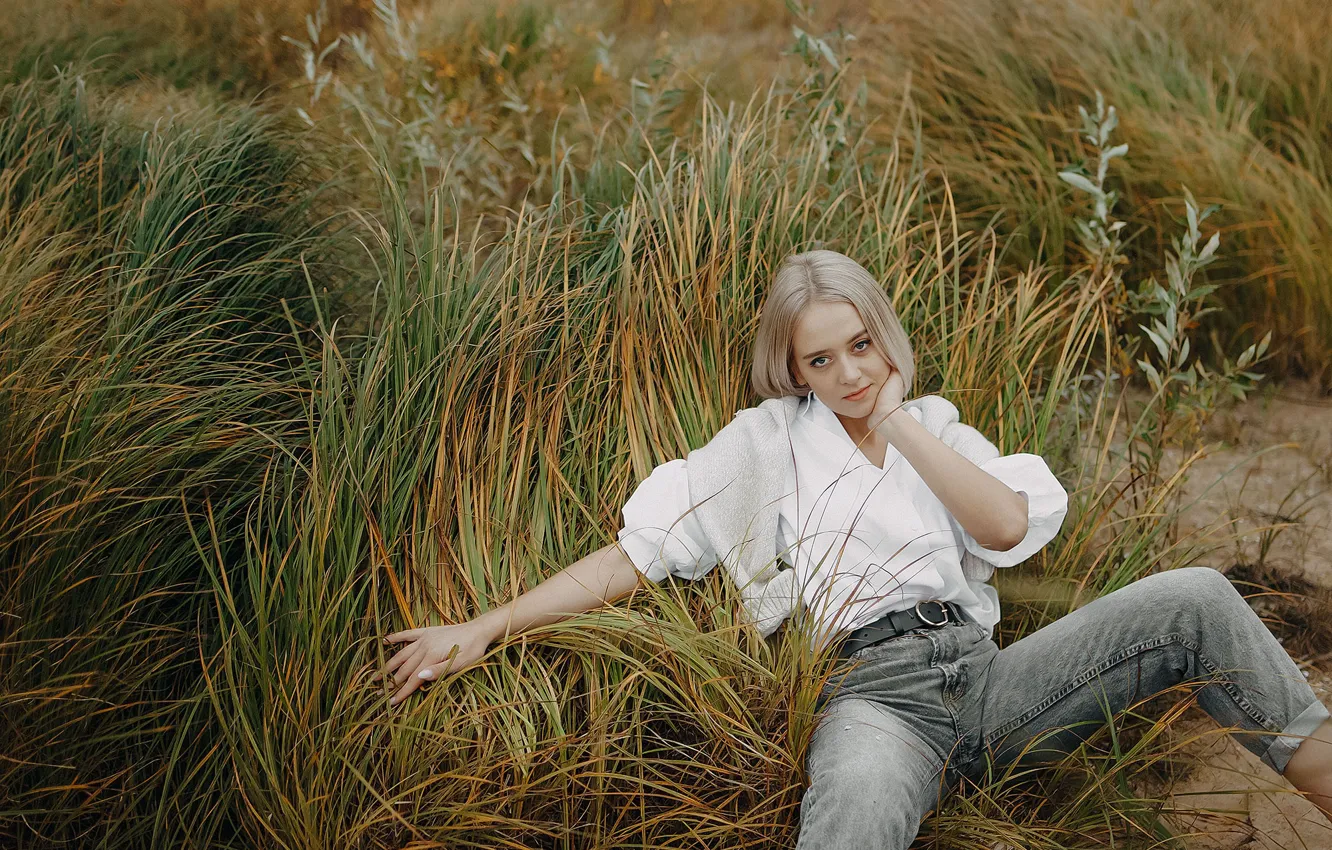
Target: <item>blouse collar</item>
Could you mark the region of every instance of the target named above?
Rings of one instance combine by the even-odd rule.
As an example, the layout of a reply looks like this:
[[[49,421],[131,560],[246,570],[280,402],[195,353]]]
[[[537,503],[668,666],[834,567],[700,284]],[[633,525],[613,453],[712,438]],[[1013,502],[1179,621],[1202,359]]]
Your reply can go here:
[[[811,391],[798,409],[797,417],[810,424],[815,425],[835,438],[848,449],[859,449],[846,431],[837,415]],[[901,454],[890,443],[885,450],[885,469],[890,468],[890,463]],[[920,421],[921,415],[913,404],[906,407],[913,417]]]

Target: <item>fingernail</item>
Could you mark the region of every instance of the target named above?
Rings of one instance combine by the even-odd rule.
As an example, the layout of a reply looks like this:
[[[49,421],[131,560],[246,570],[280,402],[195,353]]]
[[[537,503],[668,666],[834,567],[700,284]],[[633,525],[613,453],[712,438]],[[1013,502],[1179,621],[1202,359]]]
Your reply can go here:
[[[418,672],[418,676],[423,679],[431,679],[433,675],[432,671],[426,670]]]

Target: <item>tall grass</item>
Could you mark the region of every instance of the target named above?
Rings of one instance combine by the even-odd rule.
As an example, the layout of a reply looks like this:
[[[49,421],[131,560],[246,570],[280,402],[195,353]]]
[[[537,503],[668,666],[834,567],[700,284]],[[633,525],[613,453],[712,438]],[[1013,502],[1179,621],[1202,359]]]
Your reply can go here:
[[[815,698],[829,671],[794,624],[766,643],[738,622],[738,603],[718,570],[698,583],[650,587],[638,598],[516,636],[470,670],[392,712],[364,677],[385,660],[376,636],[405,626],[462,621],[507,600],[606,541],[635,482],[656,464],[704,442],[750,398],[745,360],[755,312],[774,263],[789,251],[821,243],[859,257],[887,283],[922,352],[922,391],[943,390],[1009,450],[1052,450],[1057,440],[1097,435],[1102,418],[1065,430],[1055,413],[1077,387],[1102,308],[1092,291],[998,270],[993,236],[960,233],[954,217],[916,220],[911,213],[925,176],[901,171],[895,151],[872,155],[858,143],[831,162],[822,129],[836,112],[831,102],[799,122],[782,118],[789,103],[770,95],[728,112],[709,100],[695,133],[660,152],[651,146],[614,192],[585,174],[580,185],[602,201],[525,208],[486,252],[448,234],[442,191],[432,194],[426,228],[412,228],[410,207],[383,166],[387,222],[367,228],[379,268],[377,322],[355,361],[340,357],[331,325],[323,348],[306,353],[310,381],[308,488],[298,491],[296,470],[275,461],[262,508],[252,515],[243,562],[228,564],[202,536],[224,638],[208,664],[208,694],[243,800],[242,841],[295,846],[788,846],[793,840]],[[1067,793],[1034,799],[1020,776],[997,777],[983,798],[960,796],[926,834],[934,840],[1016,837],[1023,847],[1072,847],[1164,829],[1124,778],[1171,756],[1168,727],[1128,715],[1111,726],[1112,750],[1080,752],[1057,772]],[[1087,559],[1088,540],[1121,516],[1098,468],[1075,490],[1080,522],[1024,572],[1100,585],[1175,564],[1171,551],[1149,546]],[[1069,610],[1029,608],[1010,622],[1021,632]]]
[[[362,29],[371,19],[372,4],[363,0],[261,0],[245,3],[176,3],[165,0],[138,0],[128,3],[115,0],[53,0],[38,7],[24,7],[17,2],[5,3],[7,25],[0,33],[0,80],[9,84],[31,77],[49,78],[60,67],[95,60],[107,85],[131,86],[145,79],[156,79],[176,88],[211,89],[229,96],[249,98],[289,78],[288,64],[299,55],[282,37],[303,31],[305,16],[323,6],[325,18],[340,29]]]
[[[947,3],[789,4],[672,2],[528,3],[511,0],[444,6],[382,0],[182,4],[135,1],[62,3],[36,15],[19,15],[0,39],[0,62],[14,79],[48,70],[86,52],[103,56],[110,76],[128,86],[144,78],[247,97],[262,93],[332,132],[319,143],[368,144],[367,124],[386,137],[390,170],[425,187],[447,181],[460,198],[460,222],[554,196],[549,176],[566,157],[587,168],[598,128],[619,109],[660,109],[664,131],[684,132],[680,119],[696,114],[698,80],[706,78],[715,97],[740,99],[793,72],[780,56],[794,24],[813,33],[844,23],[857,39],[850,49],[882,142],[896,136],[912,157],[925,156],[946,171],[964,229],[980,230],[997,215],[997,231],[1009,241],[1009,274],[1045,257],[1065,274],[1078,260],[1065,254],[1075,199],[1054,175],[1089,154],[1073,132],[1076,108],[1099,90],[1119,106],[1134,159],[1115,167],[1128,205],[1130,277],[1136,283],[1166,249],[1184,184],[1204,203],[1223,204],[1218,222],[1233,248],[1211,272],[1215,279],[1241,284],[1225,289],[1226,312],[1206,318],[1224,350],[1273,330],[1279,373],[1332,380],[1327,353],[1332,332],[1332,283],[1321,257],[1332,228],[1332,186],[1329,182],[1332,14],[1319,0],[1280,0],[1269,4],[1084,0],[1027,4],[951,0]],[[356,169],[366,204],[376,198],[371,171]],[[647,92],[669,70],[687,81]],[[926,195],[936,210],[944,208],[937,184]]]
[[[302,251],[332,257],[305,207],[316,193],[301,177],[302,161],[269,118],[232,110],[147,128],[127,124],[74,73],[0,89],[0,291],[4,318],[0,325],[0,574],[0,701],[6,757],[0,765],[0,832],[20,841],[102,840],[137,846],[177,840],[185,828],[202,843],[231,818],[226,764],[209,744],[208,719],[195,691],[202,647],[213,631],[200,592],[206,587],[185,516],[210,505],[221,553],[233,550],[266,461],[290,441],[302,407],[291,325],[281,314],[285,298],[298,329],[315,316],[299,268]]]
[[[953,0],[942,4],[876,4],[853,50],[865,78],[883,83],[869,87],[871,108],[894,116],[905,105],[918,121],[924,157],[944,168],[969,223],[1002,216],[1002,229],[1015,235],[1014,258],[1023,263],[1043,254],[1058,263],[1076,242],[1069,228],[1074,198],[1055,176],[1064,165],[1092,157],[1076,131],[1076,106],[1089,103],[1098,89],[1120,110],[1122,138],[1133,152],[1130,164],[1111,168],[1128,204],[1130,281],[1144,278],[1168,245],[1172,210],[1182,203],[1181,185],[1188,185],[1202,202],[1222,204],[1219,225],[1231,249],[1212,272],[1213,280],[1241,283],[1224,291],[1227,310],[1208,319],[1223,335],[1259,339],[1268,327],[1276,332],[1281,372],[1310,373],[1327,382],[1332,324],[1332,279],[1322,255],[1332,240],[1332,186],[1327,155],[1332,139],[1332,12],[1326,3],[1289,0],[1263,4],[1087,0],[1071,3],[1024,3]]]
[[[9,226],[0,247],[7,320],[0,328],[0,408],[4,415],[2,717],[20,745],[3,769],[5,837],[34,845],[89,838],[105,846],[783,847],[793,843],[816,696],[831,671],[796,620],[766,642],[744,624],[722,569],[697,582],[650,586],[624,602],[512,637],[473,668],[392,710],[365,677],[386,661],[379,635],[405,627],[464,620],[505,602],[609,540],[632,488],[654,466],[704,443],[753,399],[746,384],[754,320],[775,266],[787,253],[823,245],[857,258],[885,284],[919,351],[919,392],[942,392],[1005,450],[1046,454],[1071,490],[1072,510],[1062,536],[1030,562],[996,577],[1006,608],[1000,645],[1135,577],[1196,561],[1199,548],[1156,532],[1176,481],[1135,477],[1116,445],[1134,402],[1094,364],[1111,361],[1107,290],[1037,261],[1015,272],[994,229],[967,230],[950,185],[858,131],[839,75],[813,91],[769,88],[740,107],[704,96],[687,135],[665,138],[651,112],[628,112],[602,134],[585,170],[566,157],[549,162],[552,204],[520,206],[498,232],[455,228],[447,184],[411,199],[383,138],[366,159],[384,195],[359,228],[374,275],[365,318],[302,296],[345,286],[300,197],[310,190],[278,127],[251,113],[129,135],[87,102],[76,78],[4,89],[7,140],[0,153]],[[1131,841],[1168,845],[1161,800],[1143,794],[1142,781],[1170,777],[1184,745],[1169,724],[1191,706],[1182,694],[1161,717],[1127,712],[1052,770],[1006,772],[951,799],[921,835],[926,846],[1089,847]],[[1032,577],[1069,591],[1034,600],[1021,586]],[[942,184],[944,203],[923,203]]]

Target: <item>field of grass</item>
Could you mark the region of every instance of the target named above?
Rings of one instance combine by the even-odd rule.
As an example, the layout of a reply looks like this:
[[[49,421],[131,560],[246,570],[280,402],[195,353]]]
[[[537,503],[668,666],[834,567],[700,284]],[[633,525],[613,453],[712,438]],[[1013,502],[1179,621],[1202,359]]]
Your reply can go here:
[[[1329,14],[1319,3],[1053,3],[706,4],[695,0],[458,4],[80,1],[16,15],[0,37],[0,733],[0,845],[26,847],[792,847],[815,699],[830,670],[790,628],[765,641],[740,621],[737,596],[718,570],[703,580],[650,587],[623,602],[508,639],[476,666],[393,709],[367,678],[387,658],[380,636],[407,627],[467,619],[505,602],[613,538],[624,501],[654,466],[702,444],[753,398],[746,356],[767,283],[784,255],[818,245],[848,253],[883,281],[914,340],[920,392],[941,392],[1004,450],[1042,453],[1070,491],[1071,512],[1058,539],[1030,562],[995,577],[1006,611],[995,638],[1002,645],[1148,573],[1198,563],[1219,544],[1179,532],[1188,469],[1209,448],[1204,424],[1237,398],[1296,376],[1329,383],[1332,324]],[[1116,719],[1062,763],[963,791],[923,826],[918,847],[1178,847],[1145,785],[1179,772],[1189,740],[1171,722],[1197,706],[1186,691]]]

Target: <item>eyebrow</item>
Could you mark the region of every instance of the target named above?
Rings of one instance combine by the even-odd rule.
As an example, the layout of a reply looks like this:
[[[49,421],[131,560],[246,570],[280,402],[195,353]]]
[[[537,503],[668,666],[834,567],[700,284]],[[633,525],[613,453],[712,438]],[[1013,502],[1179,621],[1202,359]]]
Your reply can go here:
[[[828,349],[822,349],[820,350],[804,354],[802,359],[808,360],[813,358],[818,355],[830,353]],[[867,332],[863,327],[847,340],[848,345],[867,333]]]

